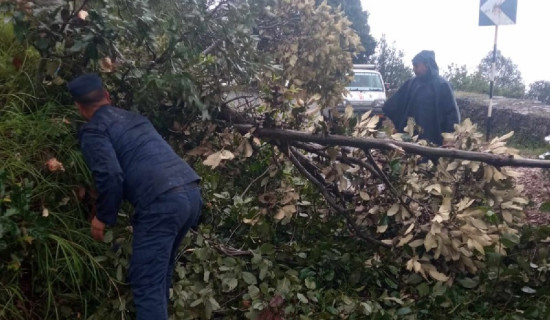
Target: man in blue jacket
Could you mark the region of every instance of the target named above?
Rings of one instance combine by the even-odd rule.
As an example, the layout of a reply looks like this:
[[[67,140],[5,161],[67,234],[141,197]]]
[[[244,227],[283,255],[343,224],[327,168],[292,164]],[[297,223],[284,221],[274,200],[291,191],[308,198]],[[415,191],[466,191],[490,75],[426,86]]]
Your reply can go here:
[[[399,89],[385,104],[383,108],[384,114],[392,120],[397,130],[402,133],[406,126],[408,118],[412,117],[418,126],[422,129],[419,135],[419,139],[425,139],[437,145],[441,145],[443,141],[441,133],[454,131],[454,124],[460,123],[460,115],[453,91],[449,83],[439,75],[439,69],[435,60],[435,53],[432,51],[423,50],[412,59],[415,77],[410,79],[402,85]]]
[[[115,225],[122,199],[130,200],[136,210],[132,218],[133,232],[133,251],[130,263],[129,278],[134,297],[137,315],[137,319],[156,320],[168,319],[167,310],[174,261],[177,249],[187,231],[198,222],[202,203],[199,186],[200,178],[190,166],[177,155],[146,118],[140,115],[112,106],[109,94],[103,87],[101,79],[97,75],[87,74],[76,78],[68,84],[68,88],[80,113],[87,122],[81,129],[79,135],[80,144],[85,160],[92,172],[98,195],[96,207],[97,213],[91,223],[92,237],[99,241],[103,240],[105,225]]]

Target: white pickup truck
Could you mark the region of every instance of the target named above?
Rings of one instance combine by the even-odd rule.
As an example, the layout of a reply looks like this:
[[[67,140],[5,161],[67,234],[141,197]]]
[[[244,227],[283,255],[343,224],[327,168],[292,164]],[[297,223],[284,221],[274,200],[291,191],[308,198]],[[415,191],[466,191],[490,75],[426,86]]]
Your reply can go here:
[[[348,92],[344,97],[344,103],[336,108],[342,113],[347,105],[352,105],[355,114],[362,114],[372,109],[372,114],[382,114],[382,107],[386,100],[386,91],[383,79],[380,73],[375,70],[375,65],[365,64],[357,64],[353,66],[354,77],[351,83],[346,88]]]

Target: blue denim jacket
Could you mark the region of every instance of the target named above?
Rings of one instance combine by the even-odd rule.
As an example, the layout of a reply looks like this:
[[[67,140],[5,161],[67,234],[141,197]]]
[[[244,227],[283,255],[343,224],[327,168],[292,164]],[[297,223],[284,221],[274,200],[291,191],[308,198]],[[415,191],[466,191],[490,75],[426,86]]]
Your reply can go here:
[[[79,134],[80,144],[85,160],[92,172],[98,194],[96,215],[99,220],[109,225],[115,224],[119,208],[123,199],[129,200],[136,209],[143,208],[152,202],[156,197],[169,190],[201,179],[188,164],[176,154],[166,141],[160,136],[149,121],[144,117],[135,113],[111,106],[104,106],[96,111],[91,120],[82,127]]]

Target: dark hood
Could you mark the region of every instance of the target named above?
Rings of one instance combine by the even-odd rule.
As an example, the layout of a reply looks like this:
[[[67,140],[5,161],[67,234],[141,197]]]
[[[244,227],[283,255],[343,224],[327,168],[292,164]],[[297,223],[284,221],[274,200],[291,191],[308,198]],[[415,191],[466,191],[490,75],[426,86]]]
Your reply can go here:
[[[435,77],[439,75],[439,69],[435,60],[435,55],[434,51],[427,50],[423,50],[415,56],[412,60],[413,64],[418,62],[423,63],[427,66],[429,70],[429,74],[433,77]]]

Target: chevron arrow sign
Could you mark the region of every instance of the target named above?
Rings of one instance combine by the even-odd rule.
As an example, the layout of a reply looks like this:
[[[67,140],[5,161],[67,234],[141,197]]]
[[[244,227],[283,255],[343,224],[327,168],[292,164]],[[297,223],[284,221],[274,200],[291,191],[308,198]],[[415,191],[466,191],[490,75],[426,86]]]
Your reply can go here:
[[[479,23],[480,27],[481,26],[508,25],[516,23],[517,7],[517,0],[480,0]]]

